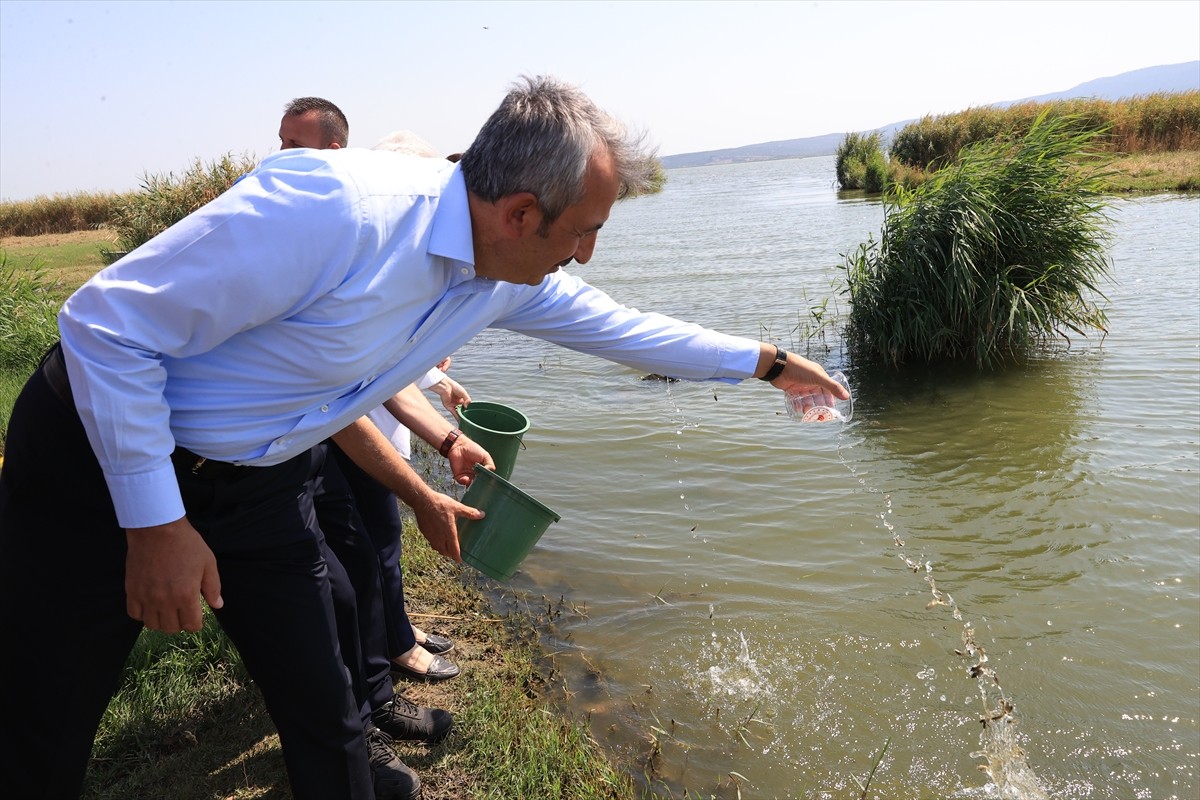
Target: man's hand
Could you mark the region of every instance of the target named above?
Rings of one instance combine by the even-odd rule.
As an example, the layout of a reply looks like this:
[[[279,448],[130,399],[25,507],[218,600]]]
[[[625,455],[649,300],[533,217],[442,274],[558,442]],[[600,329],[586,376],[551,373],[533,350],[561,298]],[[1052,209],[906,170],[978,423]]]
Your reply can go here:
[[[143,622],[149,628],[167,633],[177,633],[183,630],[194,632],[202,627],[201,595],[214,610],[223,605],[215,556],[199,534],[185,518],[154,527],[127,529],[127,551],[125,585],[128,616]]]
[[[495,470],[495,464],[489,453],[480,445],[463,434],[456,439],[449,452],[448,459],[455,481],[464,486],[469,486],[474,479],[474,468],[477,463],[488,469]]]
[[[849,392],[839,383],[831,378],[820,364],[793,353],[788,353],[786,366],[776,378],[770,381],[771,385],[786,392],[790,391],[798,395],[815,394],[826,394],[842,400],[849,399]],[[774,362],[776,348],[763,342],[759,362],[755,375],[764,375]]]
[[[418,527],[435,551],[457,562],[462,562],[458,539],[456,517],[471,519],[483,519],[484,512],[464,505],[446,495],[434,493],[425,500],[412,506]]]
[[[466,389],[461,384],[446,376],[440,381],[430,386],[430,390],[438,395],[444,408],[453,415],[457,416],[455,408],[459,405],[469,405],[471,399]]]

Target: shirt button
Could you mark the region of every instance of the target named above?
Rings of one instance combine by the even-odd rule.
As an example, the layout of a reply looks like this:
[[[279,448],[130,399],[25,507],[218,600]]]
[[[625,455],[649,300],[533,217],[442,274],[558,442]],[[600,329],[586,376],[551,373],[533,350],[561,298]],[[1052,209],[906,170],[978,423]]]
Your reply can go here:
[[[460,269],[461,274],[463,275],[467,275],[469,274],[469,270],[465,267]]]
[[[330,406],[326,405],[322,405],[320,410],[323,412],[328,412]]]

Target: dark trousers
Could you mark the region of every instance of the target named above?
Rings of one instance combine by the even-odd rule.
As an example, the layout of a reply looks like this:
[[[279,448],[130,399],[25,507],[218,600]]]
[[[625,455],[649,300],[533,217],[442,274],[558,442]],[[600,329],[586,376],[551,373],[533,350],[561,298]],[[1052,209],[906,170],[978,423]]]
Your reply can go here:
[[[403,576],[400,564],[402,523],[397,496],[352,462],[348,456],[336,446],[331,446],[331,452],[346,481],[361,519],[368,533],[380,573],[382,593],[375,593],[382,601],[382,627],[386,632],[386,649],[389,660],[403,654],[417,644],[405,606]],[[360,596],[360,605],[365,600]]]
[[[351,674],[354,694],[366,723],[371,713],[392,699],[394,690],[390,669],[379,563],[374,546],[358,510],[347,476],[339,459],[327,457],[315,486],[315,508],[318,522],[328,547],[335,608],[343,658]],[[351,468],[366,476],[330,441],[325,443],[331,453],[338,453]]]
[[[0,643],[0,785],[10,797],[65,799],[78,797],[95,732],[109,700],[118,687],[125,661],[142,626],[126,615],[124,584],[126,544],[101,472],[73,406],[63,402],[40,371],[32,376],[14,405],[0,478]],[[294,797],[318,800],[373,797],[362,723],[339,648],[329,577],[311,500],[324,453],[319,447],[275,467],[237,469],[232,476],[209,479],[181,472],[179,478],[188,517],[216,555],[225,607],[215,615],[240,652],[279,731]]]

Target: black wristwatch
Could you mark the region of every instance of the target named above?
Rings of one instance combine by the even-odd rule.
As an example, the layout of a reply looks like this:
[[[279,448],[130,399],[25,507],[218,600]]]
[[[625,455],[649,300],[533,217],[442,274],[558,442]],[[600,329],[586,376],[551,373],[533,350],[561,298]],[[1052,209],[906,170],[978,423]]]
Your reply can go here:
[[[787,359],[788,353],[780,347],[776,346],[775,360],[768,370],[760,379],[769,382],[778,377],[783,371],[787,363]]]

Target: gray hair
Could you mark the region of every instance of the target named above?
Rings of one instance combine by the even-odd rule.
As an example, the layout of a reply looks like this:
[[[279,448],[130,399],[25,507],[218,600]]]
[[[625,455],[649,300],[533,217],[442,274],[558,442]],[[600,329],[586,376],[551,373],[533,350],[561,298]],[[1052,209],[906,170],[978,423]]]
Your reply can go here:
[[[411,131],[399,130],[389,134],[374,145],[371,149],[376,150],[382,150],[423,157],[438,157],[438,153],[432,145]]]
[[[331,143],[335,143],[344,148],[348,145],[349,125],[344,113],[333,103],[323,98],[315,97],[302,97],[293,99],[285,107],[284,111],[285,115],[302,115],[311,111],[317,112],[322,135]]]
[[[488,203],[522,191],[536,195],[545,227],[554,221],[570,206],[583,200],[584,177],[590,158],[600,149],[611,155],[621,183],[619,198],[649,191],[655,163],[654,152],[645,145],[643,134],[630,134],[624,125],[596,106],[582,91],[552,77],[522,77],[494,112],[460,160],[467,189]]]

